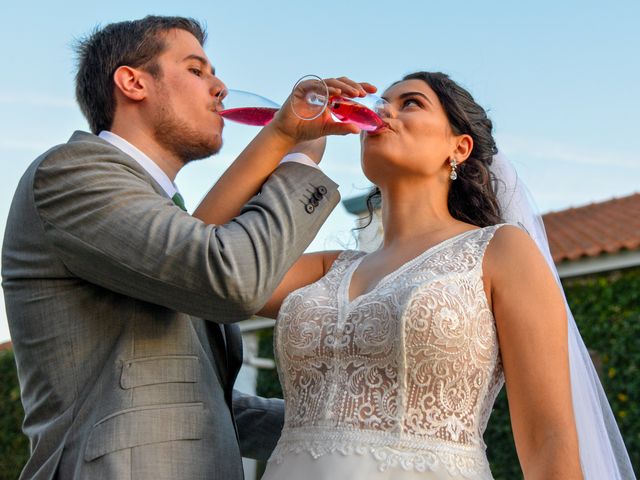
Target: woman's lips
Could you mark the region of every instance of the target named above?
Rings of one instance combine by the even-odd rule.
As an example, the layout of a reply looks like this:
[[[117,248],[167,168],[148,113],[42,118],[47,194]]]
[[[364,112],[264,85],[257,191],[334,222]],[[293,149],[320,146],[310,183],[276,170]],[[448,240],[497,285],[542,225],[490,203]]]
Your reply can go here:
[[[374,136],[393,130],[387,125],[384,126],[379,128],[373,131],[367,131],[366,134],[368,136]]]

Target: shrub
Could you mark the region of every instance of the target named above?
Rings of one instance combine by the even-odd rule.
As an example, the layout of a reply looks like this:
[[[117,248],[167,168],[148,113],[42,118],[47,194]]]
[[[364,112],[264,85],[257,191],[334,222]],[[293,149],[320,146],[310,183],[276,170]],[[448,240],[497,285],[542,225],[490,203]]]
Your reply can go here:
[[[598,352],[602,365],[601,380],[625,442],[635,471],[640,471],[640,352],[639,344],[640,334],[640,267],[617,272],[590,276],[564,282],[565,291],[572,311],[585,342],[590,349]]]
[[[24,413],[20,399],[20,392],[13,352],[10,350],[0,351],[0,457],[0,480],[15,480],[19,475],[29,456],[29,442],[26,436],[22,433],[21,429]]]

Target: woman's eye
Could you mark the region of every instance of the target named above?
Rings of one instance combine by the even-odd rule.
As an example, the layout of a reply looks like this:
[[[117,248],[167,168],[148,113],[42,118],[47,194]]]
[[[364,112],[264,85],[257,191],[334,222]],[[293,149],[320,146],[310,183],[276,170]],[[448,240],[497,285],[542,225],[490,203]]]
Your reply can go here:
[[[417,99],[411,98],[409,98],[405,100],[402,105],[403,108],[413,105],[420,107],[422,105],[421,104]]]
[[[196,68],[189,68],[190,72],[199,77],[202,76],[202,71],[200,69]]]

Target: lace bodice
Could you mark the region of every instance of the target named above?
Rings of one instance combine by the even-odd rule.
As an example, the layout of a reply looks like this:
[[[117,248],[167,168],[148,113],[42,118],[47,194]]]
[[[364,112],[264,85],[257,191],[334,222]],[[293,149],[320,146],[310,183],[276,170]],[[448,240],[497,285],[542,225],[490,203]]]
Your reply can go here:
[[[285,453],[306,451],[317,457],[328,452],[371,453],[379,462],[380,470],[392,465],[419,471],[446,468],[450,474],[473,478],[491,478],[482,437],[495,399],[504,382],[494,319],[486,298],[482,278],[482,260],[486,247],[499,225],[462,233],[427,250],[382,279],[373,290],[349,302],[348,291],[351,278],[365,253],[354,251],[344,251],[322,279],[289,295],[282,306],[276,326],[276,357],[285,400],[285,425],[281,439],[272,457],[277,463]]]

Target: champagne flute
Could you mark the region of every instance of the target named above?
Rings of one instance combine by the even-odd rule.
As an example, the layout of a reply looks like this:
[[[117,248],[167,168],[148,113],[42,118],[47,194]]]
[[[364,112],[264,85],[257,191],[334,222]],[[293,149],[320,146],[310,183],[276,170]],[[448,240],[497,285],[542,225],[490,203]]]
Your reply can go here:
[[[280,109],[280,105],[266,98],[256,94],[244,91],[231,89],[221,92],[218,96],[222,98],[221,103],[223,109],[218,112],[223,118],[247,125],[258,126],[263,126],[269,123],[273,118],[276,112]]]
[[[352,98],[335,95],[329,95],[328,86],[320,77],[313,75],[307,75],[298,80],[293,90],[292,107],[294,114],[303,120],[311,120],[317,118],[328,108],[335,118],[342,122],[353,123],[363,130],[368,131],[376,131],[387,126],[381,117],[385,116],[389,106],[387,101],[375,95],[368,94],[363,97]]]
[[[304,120],[312,120],[319,117],[328,108],[333,115],[338,121],[353,123],[363,130],[370,131],[375,131],[387,126],[379,116],[387,107],[388,103],[383,99],[371,94],[354,99],[338,96],[330,96],[327,84],[320,78],[313,75],[307,75],[299,80],[295,85],[292,91],[292,109],[295,115]],[[249,92],[230,89],[220,93],[222,109],[219,113],[223,118],[247,125],[264,126],[270,122],[280,107],[277,103],[259,95]]]

